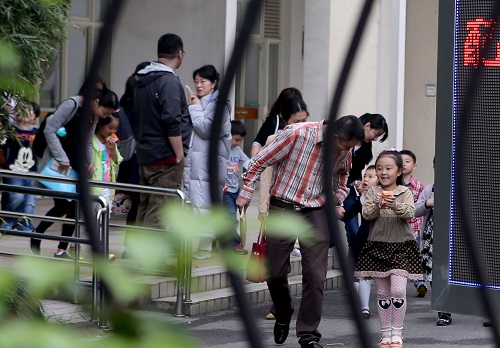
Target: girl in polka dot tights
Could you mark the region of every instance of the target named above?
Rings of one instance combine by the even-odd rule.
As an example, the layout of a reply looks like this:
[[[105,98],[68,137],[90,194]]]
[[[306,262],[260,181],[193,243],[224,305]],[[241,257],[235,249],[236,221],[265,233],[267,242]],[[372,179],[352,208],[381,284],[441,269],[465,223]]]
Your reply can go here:
[[[406,309],[406,287],[408,280],[412,281],[422,279],[422,275],[419,249],[410,226],[407,221],[415,216],[415,208],[412,193],[402,182],[402,170],[403,166],[400,154],[396,151],[384,151],[378,157],[375,164],[379,185],[371,188],[366,195],[366,200],[362,209],[363,217],[368,220],[372,220],[371,230],[367,241],[360,254],[355,276],[362,279],[374,279],[377,291],[378,312],[381,326],[382,336],[379,344],[379,348],[403,348],[402,330]]]

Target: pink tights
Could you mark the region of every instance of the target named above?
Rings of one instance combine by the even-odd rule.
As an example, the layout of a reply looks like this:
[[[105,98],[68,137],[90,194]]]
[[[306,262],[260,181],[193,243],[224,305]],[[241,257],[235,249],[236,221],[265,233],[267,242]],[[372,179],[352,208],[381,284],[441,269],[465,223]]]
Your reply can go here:
[[[403,276],[393,274],[388,277],[382,278],[374,278],[377,290],[378,312],[382,331],[392,329],[390,328],[402,329],[407,306],[406,303],[406,292],[407,278]]]

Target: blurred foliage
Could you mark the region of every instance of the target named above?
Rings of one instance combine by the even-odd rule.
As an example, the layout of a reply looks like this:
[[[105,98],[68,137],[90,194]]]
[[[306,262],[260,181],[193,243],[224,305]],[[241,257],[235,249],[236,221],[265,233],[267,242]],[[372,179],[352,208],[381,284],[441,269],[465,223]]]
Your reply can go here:
[[[60,44],[66,37],[66,28],[68,21],[67,14],[72,0],[0,0],[0,96],[2,101],[0,107],[0,141],[5,141],[5,137],[13,135],[10,125],[9,118],[18,113],[22,118],[26,113],[26,109],[30,101],[36,101],[38,88],[46,80],[45,71],[51,67],[59,53]],[[12,108],[16,103],[20,103],[17,108]]]
[[[134,268],[125,268],[97,258],[93,260],[100,275],[105,281],[110,295],[104,312],[112,329],[110,334],[92,340],[92,344],[95,348],[104,347],[136,348],[161,347],[201,347],[200,343],[181,326],[166,320],[159,315],[133,310],[141,301],[149,297],[150,288],[143,275],[151,270],[167,270],[168,266],[177,263],[177,253],[180,243],[193,243],[201,237],[214,236],[220,240],[231,240],[232,229],[236,227],[226,208],[221,207],[201,213],[193,211],[174,203],[164,206],[165,228],[164,232],[130,230],[127,251]],[[43,310],[40,306],[40,299],[52,297],[54,289],[72,298],[75,289],[73,262],[35,258],[21,258],[9,270],[0,270],[0,348],[31,347],[87,347],[89,342],[82,339],[88,334],[67,325],[49,323],[43,320]],[[266,234],[294,239],[298,236],[307,242],[312,227],[296,214],[270,215]],[[246,259],[229,250],[222,249],[221,258],[228,268],[241,275],[246,266]],[[84,299],[80,298],[81,303],[85,303]]]

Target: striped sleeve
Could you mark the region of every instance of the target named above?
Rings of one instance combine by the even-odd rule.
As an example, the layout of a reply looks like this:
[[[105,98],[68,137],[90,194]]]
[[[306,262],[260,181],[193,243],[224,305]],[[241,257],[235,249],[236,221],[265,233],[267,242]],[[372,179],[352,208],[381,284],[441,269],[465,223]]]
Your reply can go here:
[[[266,145],[260,150],[258,154],[251,159],[247,170],[243,178],[244,182],[244,185],[240,193],[240,197],[250,201],[255,189],[255,185],[259,178],[261,173],[268,167],[280,162],[288,156],[295,141],[296,133],[293,128],[281,132],[271,143]]]

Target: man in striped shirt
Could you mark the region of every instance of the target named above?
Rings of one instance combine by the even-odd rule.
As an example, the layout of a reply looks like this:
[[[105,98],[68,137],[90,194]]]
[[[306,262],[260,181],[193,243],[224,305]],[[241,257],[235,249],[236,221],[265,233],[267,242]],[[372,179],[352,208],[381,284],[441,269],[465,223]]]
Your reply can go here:
[[[331,242],[324,209],[325,195],[323,182],[324,150],[323,138],[326,133],[327,121],[311,122],[288,126],[270,143],[263,148],[251,161],[244,177],[244,184],[236,203],[240,209],[246,208],[250,203],[256,184],[263,170],[269,166],[275,165],[271,187],[270,214],[286,211],[294,212],[302,215],[314,229],[308,238],[299,238],[302,256],[303,290],[296,328],[301,347],[313,348],[322,346],[318,343],[322,335],[317,330],[321,320],[323,296],[323,284],[326,278],[328,249]],[[293,311],[292,302],[287,277],[290,272],[290,253],[293,249],[295,237],[266,236],[266,258],[269,263],[269,276],[267,283],[276,311],[276,322],[274,328],[274,338],[276,343],[281,344],[286,340]],[[336,179],[335,199],[337,203],[336,212],[338,217],[343,216],[344,210],[341,204],[349,192],[346,186],[348,173],[351,165],[351,155],[350,148],[360,143],[364,138],[364,130],[361,122],[356,116],[345,116],[333,123],[334,131],[334,165],[333,172]]]

